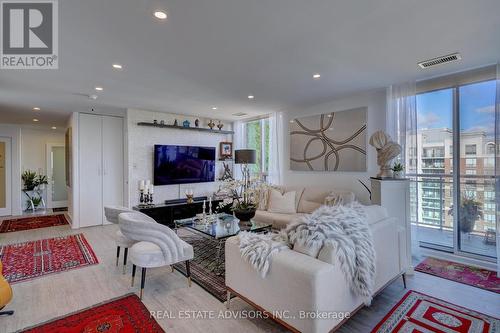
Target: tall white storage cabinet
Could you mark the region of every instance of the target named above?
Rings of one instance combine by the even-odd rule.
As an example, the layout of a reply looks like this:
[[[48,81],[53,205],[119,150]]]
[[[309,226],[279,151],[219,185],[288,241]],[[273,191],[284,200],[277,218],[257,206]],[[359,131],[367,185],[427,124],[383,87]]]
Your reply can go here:
[[[410,204],[409,187],[410,183],[408,179],[383,179],[371,178],[372,204],[379,205],[386,208],[389,216],[397,219],[399,226],[400,259],[400,269],[408,274],[413,273],[411,250],[411,225],[409,215],[409,202]]]
[[[85,114],[81,113],[79,117],[79,214],[80,227],[101,225],[105,222],[103,207],[107,205],[123,205],[124,187],[124,150],[123,119],[118,117]]]

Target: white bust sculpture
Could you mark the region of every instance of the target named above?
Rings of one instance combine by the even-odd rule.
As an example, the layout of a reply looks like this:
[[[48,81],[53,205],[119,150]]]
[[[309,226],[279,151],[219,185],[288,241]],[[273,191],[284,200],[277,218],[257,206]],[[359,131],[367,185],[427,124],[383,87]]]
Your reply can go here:
[[[392,177],[391,161],[400,154],[402,149],[400,145],[392,141],[391,137],[383,131],[376,131],[370,138],[369,142],[371,146],[375,147],[377,154],[377,163],[380,167],[380,170],[376,177],[384,178],[388,178]]]

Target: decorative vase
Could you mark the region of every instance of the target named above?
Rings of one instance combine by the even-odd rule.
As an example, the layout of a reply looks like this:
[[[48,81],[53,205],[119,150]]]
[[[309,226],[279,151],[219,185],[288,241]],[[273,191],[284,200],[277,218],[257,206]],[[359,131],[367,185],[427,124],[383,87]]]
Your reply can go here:
[[[198,128],[199,126],[199,119],[196,119],[195,122],[195,127]]]
[[[401,171],[393,171],[393,178],[398,179],[402,179],[403,177],[403,172]]]
[[[221,122],[219,119],[217,126],[219,130],[222,130],[223,126],[224,126],[222,122],[221,124]]]
[[[251,209],[235,209],[234,212],[235,217],[239,219],[242,222],[248,222],[255,216],[256,210],[255,208]]]
[[[183,123],[183,127],[186,127],[184,128],[189,127],[190,127],[190,122],[187,120],[186,119]]]
[[[214,124],[213,120],[210,120],[208,124],[207,124],[210,129],[213,129],[215,126],[215,122]]]

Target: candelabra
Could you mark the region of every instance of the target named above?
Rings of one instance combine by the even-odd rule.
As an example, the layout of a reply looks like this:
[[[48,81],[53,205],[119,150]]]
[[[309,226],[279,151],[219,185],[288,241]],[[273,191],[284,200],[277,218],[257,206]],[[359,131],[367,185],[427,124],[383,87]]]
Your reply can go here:
[[[139,202],[140,200],[140,206],[143,206],[145,202],[144,190],[141,189],[140,192],[140,197]]]
[[[152,207],[153,203],[153,193],[151,193],[153,192],[149,193],[149,205],[151,205]]]
[[[207,220],[206,213],[206,202],[204,199],[202,209],[203,209],[202,218],[202,223],[205,224],[206,224]]]

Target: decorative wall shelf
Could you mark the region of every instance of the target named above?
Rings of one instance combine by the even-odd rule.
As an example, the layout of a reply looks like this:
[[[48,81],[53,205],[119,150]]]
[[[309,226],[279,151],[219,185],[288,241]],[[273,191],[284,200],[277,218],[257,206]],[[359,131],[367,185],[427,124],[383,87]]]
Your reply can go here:
[[[175,129],[186,130],[190,130],[204,132],[215,134],[234,134],[234,131],[223,130],[204,128],[176,126],[172,125],[164,124],[158,124],[146,122],[140,122],[136,124],[139,126],[145,126],[162,128]]]

